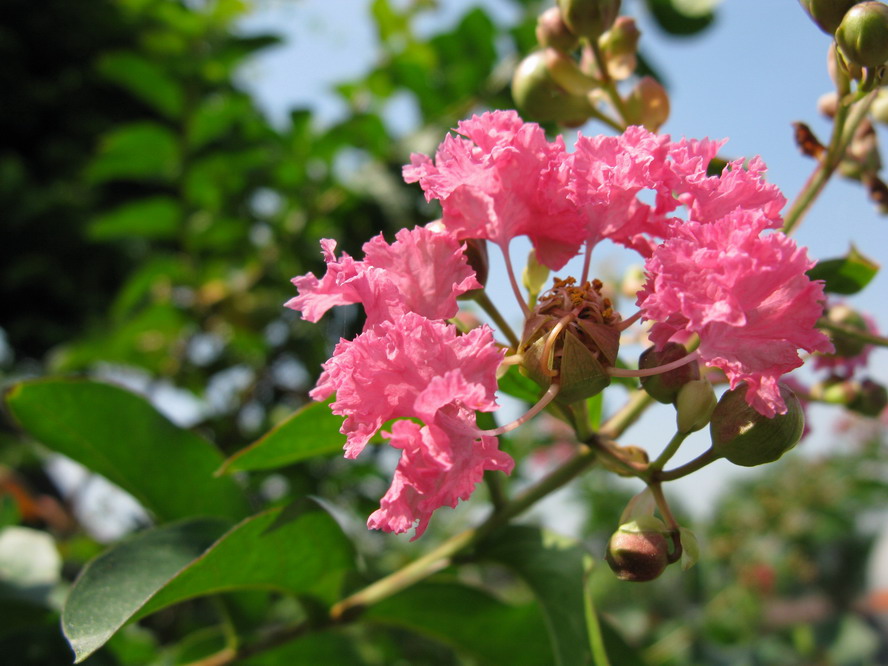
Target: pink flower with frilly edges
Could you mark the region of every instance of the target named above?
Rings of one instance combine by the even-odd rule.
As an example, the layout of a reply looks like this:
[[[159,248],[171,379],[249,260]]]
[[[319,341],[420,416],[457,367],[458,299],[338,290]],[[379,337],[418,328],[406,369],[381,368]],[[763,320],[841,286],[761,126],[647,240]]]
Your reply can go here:
[[[678,333],[691,332],[700,336],[698,352],[702,362],[724,370],[732,389],[742,381],[747,381],[746,401],[768,418],[787,410],[777,387],[777,378],[802,364],[798,348],[811,352],[833,350],[829,339],[814,326],[822,312],[824,297],[822,282],[812,282],[805,273],[813,264],[802,249],[782,233],[759,234],[768,223],[765,215],[737,209],[732,214],[710,223],[690,222],[673,224],[670,236],[646,262],[647,281],[637,300],[645,319],[654,321],[649,338],[660,347]]]
[[[578,253],[586,237],[584,220],[576,206],[567,198],[560,166],[567,156],[563,140],[548,141],[542,128],[534,123],[524,123],[515,111],[493,111],[459,122],[457,130],[459,136],[448,135],[440,145],[433,160],[426,155],[414,154],[403,172],[406,183],[419,182],[428,201],[439,199],[442,206],[442,223],[460,239],[473,238],[490,240],[506,251],[511,240],[517,236],[527,235],[536,250],[538,261],[556,271]]]
[[[380,234],[363,245],[364,261],[356,261],[345,253],[338,260],[334,254],[336,243],[328,238],[320,241],[328,271],[320,280],[310,273],[292,279],[300,294],[287,302],[286,306],[302,312],[304,319],[317,322],[327,310],[336,305],[361,303],[366,311],[368,327],[393,319],[407,312],[415,312],[431,319],[448,319],[458,312],[457,296],[481,287],[463,252],[463,246],[449,233],[416,226],[413,230],[402,229],[396,235],[396,241],[389,245]]]
[[[430,320],[415,313],[407,313],[394,320],[384,321],[350,341],[340,341],[310,396],[320,401],[335,393],[332,413],[346,417],[340,432],[346,435],[345,457],[355,458],[384,423],[392,419],[418,418],[426,425],[421,427],[411,422],[395,422],[390,433],[391,444],[403,452],[392,486],[368,525],[390,531],[403,532],[419,520],[416,536],[421,535],[433,511],[442,505],[454,506],[458,499],[467,498],[485,470],[512,471],[512,458],[497,449],[497,438],[481,436],[476,428],[474,411],[495,411],[496,372],[504,353],[495,345],[491,329],[485,325],[460,336],[452,325]]]

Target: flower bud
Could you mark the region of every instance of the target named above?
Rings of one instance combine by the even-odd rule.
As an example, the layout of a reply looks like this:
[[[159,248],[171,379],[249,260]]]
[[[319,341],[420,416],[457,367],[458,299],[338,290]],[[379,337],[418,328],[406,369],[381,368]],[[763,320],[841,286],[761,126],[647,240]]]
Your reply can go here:
[[[654,580],[662,574],[669,562],[668,543],[661,532],[645,530],[633,522],[622,525],[611,537],[605,558],[611,569],[620,580],[638,582]]]
[[[798,0],[803,8],[817,25],[827,34],[833,35],[841,22],[846,12],[860,0]]]
[[[619,16],[612,27],[599,38],[598,43],[607,66],[608,73],[614,80],[623,80],[627,78],[635,71],[637,64],[637,48],[641,33],[638,29],[634,19],[628,16]]]
[[[735,389],[724,392],[712,415],[710,430],[713,448],[718,454],[737,465],[750,467],[775,461],[798,442],[804,430],[804,418],[802,406],[793,392],[783,383],[778,384],[781,396],[786,404],[787,412],[770,418],[762,415],[745,401],[746,383],[742,382]]]
[[[884,64],[888,58],[888,7],[881,2],[869,1],[856,4],[847,11],[835,33],[836,42],[845,59],[862,67],[875,68]]]
[[[580,126],[595,112],[585,95],[574,95],[569,93],[555,81],[548,68],[544,51],[537,51],[527,56],[517,67],[512,80],[512,93],[515,103],[525,115],[541,122],[551,121],[570,126]]]
[[[689,363],[660,374],[640,378],[642,388],[654,399],[665,404],[670,404],[675,401],[680,389],[686,384],[691,381],[700,379],[699,366],[695,361]],[[676,361],[686,356],[688,352],[683,345],[675,342],[669,342],[659,351],[654,347],[650,347],[639,356],[639,369],[650,369]]]
[[[611,27],[619,13],[621,0],[557,0],[557,4],[561,10],[564,21],[573,33],[579,36],[594,40]]]
[[[866,333],[871,332],[866,320],[862,315],[846,305],[841,304],[830,307],[827,313],[827,319],[832,323],[845,328]],[[862,353],[867,345],[866,342],[841,332],[833,331],[827,331],[834,346],[835,350],[830,356],[842,358],[849,358],[857,356]]]
[[[528,290],[533,300],[538,295],[542,288],[548,280],[550,273],[550,268],[538,262],[535,250],[531,249],[529,253],[527,263],[522,274],[522,280],[523,286]]]
[[[561,11],[558,7],[552,7],[542,13],[538,18],[536,29],[536,35],[539,45],[543,47],[549,47],[568,54],[578,46],[579,38],[572,33],[563,19]]]
[[[676,408],[677,428],[680,433],[690,433],[701,429],[709,423],[717,402],[714,390],[706,378],[690,381],[680,388],[676,400]]]
[[[870,379],[864,379],[860,384],[857,394],[847,405],[849,409],[865,416],[874,417],[878,417],[888,404],[888,390],[882,385]]]
[[[650,131],[655,132],[665,123],[669,116],[670,110],[670,104],[668,95],[665,89],[660,83],[650,76],[644,76],[638,82],[625,100],[626,118],[627,123],[641,125]]]

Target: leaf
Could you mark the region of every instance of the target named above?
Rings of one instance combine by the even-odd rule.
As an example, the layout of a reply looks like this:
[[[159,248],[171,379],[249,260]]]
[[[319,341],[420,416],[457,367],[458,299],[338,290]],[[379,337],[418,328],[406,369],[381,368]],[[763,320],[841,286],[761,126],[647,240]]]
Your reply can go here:
[[[249,100],[244,97],[225,94],[218,94],[209,97],[198,107],[189,119],[187,136],[191,147],[196,149],[226,135],[237,123],[240,119],[250,112]]]
[[[312,403],[303,407],[252,444],[236,453],[225,461],[217,474],[226,474],[240,471],[275,468],[291,464],[314,457],[341,453],[345,442],[345,436],[338,432],[342,425],[342,417],[331,414],[328,401],[321,403]]]
[[[197,515],[239,518],[247,514],[247,504],[242,492],[230,478],[213,478],[213,472],[222,463],[222,457],[212,444],[193,433],[175,426],[143,398],[116,386],[87,380],[43,379],[16,384],[7,395],[7,404],[13,416],[28,433],[48,447],[71,458],[108,479],[130,493],[147,509],[161,520],[172,520]]]
[[[511,396],[519,399],[532,405],[538,401],[544,390],[534,381],[522,373],[517,365],[511,365],[506,372],[499,380],[499,390]]]
[[[146,121],[123,125],[103,136],[96,156],[88,166],[86,172],[89,179],[94,183],[118,180],[149,180],[170,181],[179,173],[179,150],[176,138],[170,130],[160,124]]]
[[[400,627],[431,638],[451,646],[460,653],[470,655],[485,665],[533,666],[549,663],[551,658],[545,635],[545,625],[536,604],[518,606],[505,604],[481,589],[457,583],[434,583],[428,582],[413,586],[368,608],[362,617],[362,621]]]
[[[529,585],[541,605],[552,645],[553,663],[560,666],[572,666],[585,663],[590,659],[583,593],[585,560],[589,557],[588,553],[574,541],[562,538],[529,526],[510,526],[496,532],[478,547],[478,557],[496,561],[510,568]]]
[[[880,268],[879,264],[860,253],[853,244],[846,255],[842,257],[819,261],[814,267],[807,272],[810,279],[815,280],[825,280],[825,292],[847,295],[851,295],[859,292],[873,279]]]
[[[668,33],[677,36],[690,36],[698,33],[707,28],[715,20],[714,8],[719,0],[647,0],[648,7],[660,27]]]
[[[183,95],[182,90],[176,81],[167,75],[167,72],[155,63],[135,53],[123,51],[105,54],[98,62],[98,70],[106,78],[114,82],[164,115],[170,118],[176,118],[180,116],[183,106]]]
[[[170,197],[158,196],[140,199],[123,205],[97,218],[90,223],[88,230],[90,237],[97,240],[114,240],[138,237],[142,238],[159,239],[175,238],[183,216],[182,208],[178,201]]]
[[[76,662],[80,662],[99,648],[139,610],[147,600],[210,547],[226,530],[228,523],[221,519],[200,518],[187,521],[143,532],[101,554],[84,568],[72,587],[63,610],[62,623],[63,632],[75,653]]]
[[[63,630],[80,662],[97,650],[126,623],[187,599],[238,589],[254,588],[271,589],[299,595],[311,595],[330,603],[337,597],[345,573],[353,567],[353,554],[351,546],[334,520],[313,504],[311,509],[294,517],[285,509],[274,509],[247,519],[225,532],[227,523],[218,519],[194,519],[144,532],[110,549],[88,564],[72,587],[62,615]]]

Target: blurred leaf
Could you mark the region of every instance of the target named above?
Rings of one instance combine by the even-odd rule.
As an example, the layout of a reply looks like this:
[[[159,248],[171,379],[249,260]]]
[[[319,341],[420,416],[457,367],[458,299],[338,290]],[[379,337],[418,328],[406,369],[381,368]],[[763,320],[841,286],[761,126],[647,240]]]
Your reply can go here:
[[[251,112],[251,106],[248,98],[229,94],[219,94],[208,97],[195,111],[189,119],[188,132],[189,143],[192,148],[197,149],[226,135],[237,123],[243,116]]]
[[[517,606],[505,604],[483,590],[456,583],[420,583],[368,608],[362,617],[362,621],[401,627],[450,645],[460,653],[470,655],[482,663],[491,665],[530,666],[551,663],[551,655],[545,634],[545,627],[536,604]]]
[[[522,373],[517,365],[511,365],[506,372],[499,380],[499,390],[511,396],[519,399],[532,405],[538,401],[543,393],[543,389],[534,381]]]
[[[877,263],[860,253],[853,244],[844,257],[829,259],[820,261],[811,269],[807,273],[811,280],[825,280],[825,292],[847,295],[851,295],[859,292],[874,278],[880,267]]]
[[[669,34],[677,36],[689,36],[697,34],[711,25],[715,18],[714,8],[720,0],[646,0],[649,9],[659,26]]]
[[[570,666],[587,663],[590,657],[583,598],[585,561],[589,558],[588,553],[574,541],[528,526],[509,526],[494,533],[478,547],[478,557],[498,562],[510,568],[532,589],[542,608],[552,644],[553,662],[560,666]]]
[[[25,430],[44,445],[71,458],[123,488],[161,520],[173,520],[195,515],[223,516],[239,518],[247,513],[247,503],[241,491],[230,478],[213,478],[213,471],[222,463],[222,457],[212,444],[193,433],[175,426],[144,399],[123,389],[107,384],[82,380],[42,379],[15,384],[6,396],[7,404],[12,414]]]
[[[97,66],[100,73],[106,78],[114,82],[148,104],[154,109],[167,117],[176,118],[180,116],[183,106],[183,95],[180,85],[168,75],[167,71],[157,64],[136,53],[125,51],[105,54],[99,61]]]
[[[72,588],[63,612],[63,630],[80,661],[99,648],[125,623],[187,599],[244,588],[272,589],[294,594],[315,596],[327,602],[337,599],[344,574],[353,567],[352,547],[334,520],[314,504],[308,510],[293,513],[287,509],[274,509],[247,519],[225,532],[227,524],[216,519],[195,519],[144,532],[110,549],[87,565]]]
[[[314,632],[282,646],[242,660],[237,662],[243,666],[359,666],[366,663],[357,652],[350,635],[345,632],[326,631],[324,632]]]
[[[345,436],[340,433],[343,417],[331,413],[328,401],[321,403],[315,402],[301,408],[254,443],[231,456],[223,464],[218,473],[231,473],[241,471],[275,468],[291,464],[314,457],[341,453],[345,442]]]
[[[75,652],[76,662],[80,662],[100,647],[119,629],[155,594],[204,553],[229,528],[225,520],[201,518],[187,521],[143,532],[112,548],[89,563],[81,572],[70,592],[63,611],[62,626],[65,635]]]
[[[161,239],[175,237],[179,230],[183,214],[180,203],[171,197],[157,196],[137,200],[123,205],[93,220],[88,227],[89,237],[98,240],[116,240],[130,238]]]
[[[95,183],[117,180],[149,180],[170,181],[177,175],[179,168],[179,150],[176,138],[170,129],[156,123],[145,121],[126,124],[113,130],[103,136],[96,156],[88,166],[86,172],[89,179]]]

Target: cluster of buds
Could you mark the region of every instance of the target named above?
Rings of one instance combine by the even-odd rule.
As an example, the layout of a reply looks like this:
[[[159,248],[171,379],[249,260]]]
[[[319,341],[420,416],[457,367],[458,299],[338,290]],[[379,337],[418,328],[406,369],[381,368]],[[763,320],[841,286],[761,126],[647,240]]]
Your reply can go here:
[[[869,85],[881,79],[883,70],[888,57],[888,7],[883,2],[875,1],[843,0],[800,0],[801,4],[812,19],[823,31],[834,37],[841,57],[840,61],[851,78],[862,78]]]
[[[636,124],[655,132],[667,120],[669,113],[669,99],[663,86],[650,76],[640,77],[628,93],[621,96],[614,83],[629,79],[637,69],[637,50],[640,33],[633,18],[619,15],[621,0],[558,0],[557,6],[548,9],[539,16],[536,33],[539,49],[527,56],[517,67],[512,84],[513,96],[519,108],[537,120],[555,122],[571,127],[582,125],[591,118],[603,118],[598,106],[609,102],[619,119],[616,124],[623,126]]]

